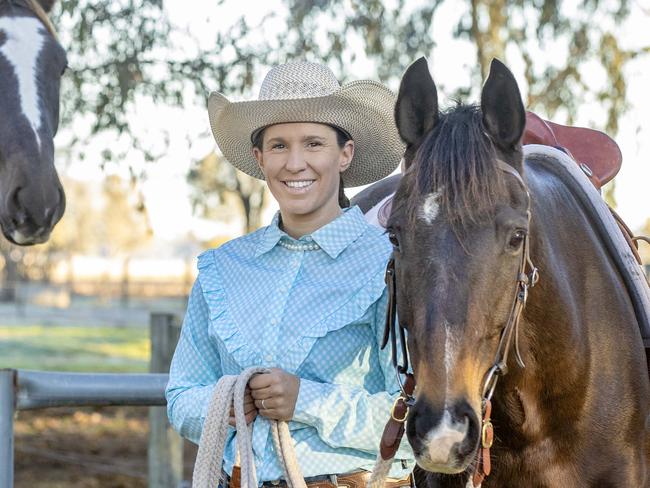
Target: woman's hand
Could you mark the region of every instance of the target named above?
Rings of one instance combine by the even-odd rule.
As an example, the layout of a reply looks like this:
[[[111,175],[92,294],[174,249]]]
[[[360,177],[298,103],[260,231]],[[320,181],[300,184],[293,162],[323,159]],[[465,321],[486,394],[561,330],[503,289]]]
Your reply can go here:
[[[246,422],[247,425],[251,423],[256,417],[258,413],[258,411],[255,405],[253,397],[251,395],[251,391],[249,387],[245,388],[244,403],[244,410]],[[231,407],[229,417],[229,425],[236,427],[235,420],[235,415],[234,408],[231,404]]]
[[[254,375],[249,381],[248,386],[251,391],[251,395],[255,402],[255,406],[258,410],[259,414],[270,419],[288,421],[292,419],[298,395],[300,384],[300,378],[279,368],[271,368],[269,373],[263,373]]]

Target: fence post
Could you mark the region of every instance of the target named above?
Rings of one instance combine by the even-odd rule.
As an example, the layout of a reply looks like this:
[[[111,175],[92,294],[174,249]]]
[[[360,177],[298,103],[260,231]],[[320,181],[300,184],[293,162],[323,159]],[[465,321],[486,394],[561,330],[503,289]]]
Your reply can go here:
[[[14,437],[13,422],[15,410],[15,395],[16,371],[9,369],[2,369],[0,372],[0,488],[13,488],[14,460]]]
[[[183,476],[183,442],[181,437],[173,430],[169,424],[165,407],[150,407],[149,412],[148,482],[149,488],[178,488],[182,486]],[[177,317],[173,314],[151,313],[150,320],[151,358],[150,367],[150,373],[167,373],[180,333],[180,328]]]

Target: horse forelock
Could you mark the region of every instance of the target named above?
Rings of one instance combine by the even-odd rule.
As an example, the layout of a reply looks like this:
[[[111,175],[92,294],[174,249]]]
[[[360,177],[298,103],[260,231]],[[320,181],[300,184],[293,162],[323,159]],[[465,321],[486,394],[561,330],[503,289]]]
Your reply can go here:
[[[412,193],[418,197],[410,196],[408,213],[414,218],[422,213],[421,200],[434,194],[441,212],[445,214],[451,222],[463,223],[476,221],[482,216],[494,211],[498,197],[503,194],[505,186],[500,171],[496,170],[497,153],[484,128],[480,108],[475,105],[458,105],[440,115],[439,121],[434,128],[423,140],[412,161],[414,173]]]

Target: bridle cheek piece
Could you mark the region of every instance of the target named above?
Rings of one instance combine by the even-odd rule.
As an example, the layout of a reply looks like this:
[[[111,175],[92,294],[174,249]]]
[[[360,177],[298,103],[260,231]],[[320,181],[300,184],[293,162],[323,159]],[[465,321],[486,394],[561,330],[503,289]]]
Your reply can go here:
[[[519,322],[528,297],[529,289],[535,286],[539,279],[539,272],[531,261],[529,236],[527,232],[524,237],[520,262],[516,278],[516,287],[509,317],[503,329],[493,364],[485,374],[481,394],[482,406],[481,438],[472,479],[474,487],[478,487],[491,471],[490,451],[494,438],[494,431],[491,421],[492,399],[499,377],[506,374],[509,353],[514,344],[516,360],[520,367],[525,367],[519,348]],[[381,455],[384,460],[394,457],[404,432],[404,424],[408,415],[408,410],[414,403],[415,378],[409,371],[409,364],[405,328],[396,321],[396,274],[394,254],[391,254],[387,264],[385,279],[388,290],[388,303],[385,327],[381,348],[384,349],[390,340],[392,353],[392,359],[401,393],[391,409],[391,416],[385,428],[381,443]],[[528,200],[527,216],[529,224],[531,219],[530,204],[530,197],[527,187],[520,174],[511,166],[500,160],[496,160],[499,169],[515,177],[525,190]],[[401,365],[398,360],[397,349],[398,336],[400,341]]]

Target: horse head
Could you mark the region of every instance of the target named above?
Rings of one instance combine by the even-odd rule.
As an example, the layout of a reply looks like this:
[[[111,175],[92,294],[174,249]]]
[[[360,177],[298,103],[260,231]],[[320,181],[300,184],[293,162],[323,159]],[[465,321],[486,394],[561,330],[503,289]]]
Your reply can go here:
[[[54,2],[45,0],[0,0],[0,206],[0,226],[5,237],[15,244],[28,245],[45,242],[54,226],[62,217],[65,207],[65,196],[54,166],[54,148],[53,139],[59,125],[59,98],[60,80],[67,64],[65,52],[59,43],[47,15]]]
[[[411,407],[407,422],[407,435],[419,465],[427,471],[443,473],[459,473],[467,470],[476,454],[480,442],[483,393],[487,373],[494,364],[503,330],[511,313],[529,225],[529,198],[521,176],[523,164],[521,141],[525,123],[525,113],[518,87],[512,74],[501,62],[494,60],[482,91],[480,105],[458,105],[444,112],[439,111],[436,86],[429,73],[427,62],[422,58],[410,66],[402,79],[395,111],[399,132],[407,147],[405,155],[405,174],[396,193],[387,229],[394,248],[397,288],[397,307],[400,325],[407,329],[409,353],[417,385],[415,404]]]

